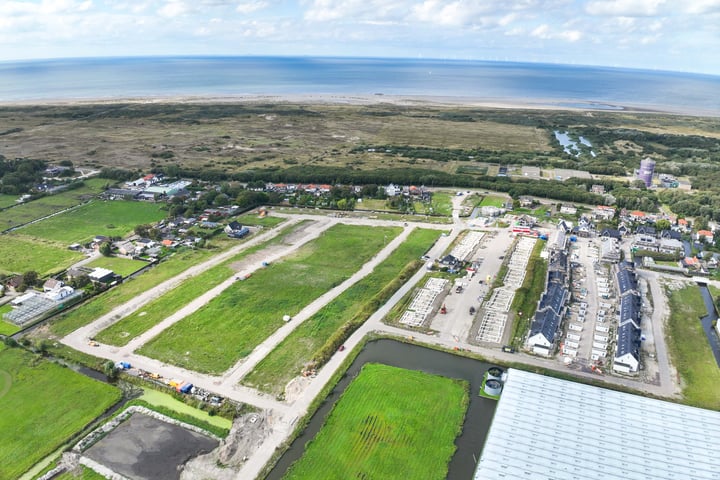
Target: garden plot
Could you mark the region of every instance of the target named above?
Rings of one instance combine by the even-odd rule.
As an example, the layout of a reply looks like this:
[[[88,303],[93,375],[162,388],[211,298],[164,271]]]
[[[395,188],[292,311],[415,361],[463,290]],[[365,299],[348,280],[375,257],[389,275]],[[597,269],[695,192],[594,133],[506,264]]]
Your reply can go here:
[[[439,297],[446,289],[449,282],[445,279],[437,278],[429,278],[424,287],[418,290],[410,305],[400,319],[400,323],[411,326],[418,327],[423,324],[437,306]]]
[[[483,232],[475,231],[469,231],[451,251],[451,255],[460,260],[461,261],[469,261],[472,254],[480,243],[485,234]]]

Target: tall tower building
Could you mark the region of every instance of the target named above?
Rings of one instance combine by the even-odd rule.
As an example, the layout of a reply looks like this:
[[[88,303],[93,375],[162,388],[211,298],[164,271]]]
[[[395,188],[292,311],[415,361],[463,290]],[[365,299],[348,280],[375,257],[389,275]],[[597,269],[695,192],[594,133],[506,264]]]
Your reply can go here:
[[[637,176],[638,179],[643,181],[648,188],[651,186],[656,162],[650,158],[646,158],[641,161]]]

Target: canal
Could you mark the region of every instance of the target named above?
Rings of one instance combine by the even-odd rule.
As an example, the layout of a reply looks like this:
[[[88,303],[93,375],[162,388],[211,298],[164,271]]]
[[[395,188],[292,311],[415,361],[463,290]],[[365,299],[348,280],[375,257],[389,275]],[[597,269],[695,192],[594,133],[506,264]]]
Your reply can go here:
[[[314,438],[321,428],[335,403],[365,363],[379,363],[411,370],[420,370],[427,373],[469,381],[470,387],[470,400],[461,435],[456,440],[456,451],[451,460],[447,480],[466,480],[472,477],[498,402],[478,396],[485,371],[493,365],[479,361],[428,348],[387,339],[368,342],[361,352],[312,418],[304,432],[297,437],[266,478],[270,480],[282,479],[291,464],[302,456],[305,444]]]
[[[720,368],[720,339],[714,327],[714,325],[718,318],[713,298],[707,286],[705,285],[699,284],[699,289],[707,311],[707,315],[701,318],[702,325],[717,364]]]

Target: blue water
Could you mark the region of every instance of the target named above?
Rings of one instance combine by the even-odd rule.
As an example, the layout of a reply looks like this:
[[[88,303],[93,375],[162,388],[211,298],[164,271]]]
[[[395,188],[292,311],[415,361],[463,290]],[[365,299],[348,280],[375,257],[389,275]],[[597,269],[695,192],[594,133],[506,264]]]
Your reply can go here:
[[[471,61],[359,58],[262,57],[135,57],[123,58],[76,59],[0,62],[0,102],[51,99],[105,99],[139,97],[274,95],[310,94],[428,96],[446,96],[501,101],[535,101],[546,105],[571,106],[608,110],[631,106],[703,113],[720,114],[720,76],[580,66]]]

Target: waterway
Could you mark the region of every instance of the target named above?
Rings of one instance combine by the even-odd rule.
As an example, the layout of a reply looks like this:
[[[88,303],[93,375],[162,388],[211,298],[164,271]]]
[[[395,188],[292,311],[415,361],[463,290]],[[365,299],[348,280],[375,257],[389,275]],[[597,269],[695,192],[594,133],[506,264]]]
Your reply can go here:
[[[479,361],[419,346],[386,339],[369,341],[319,409],[313,416],[304,432],[292,443],[289,449],[280,459],[266,479],[271,480],[282,479],[290,465],[302,456],[305,444],[314,438],[323,425],[328,414],[345,389],[357,375],[365,363],[379,363],[412,370],[419,370],[429,373],[468,381],[470,385],[470,400],[461,435],[455,441],[457,449],[449,464],[448,480],[465,480],[472,477],[497,405],[496,401],[478,396],[484,374],[492,365]]]
[[[700,319],[707,338],[714,355],[717,364],[720,368],[720,340],[713,324],[717,321],[718,317],[712,296],[707,286],[705,285],[699,285],[700,292],[706,307],[708,314]]]

